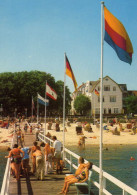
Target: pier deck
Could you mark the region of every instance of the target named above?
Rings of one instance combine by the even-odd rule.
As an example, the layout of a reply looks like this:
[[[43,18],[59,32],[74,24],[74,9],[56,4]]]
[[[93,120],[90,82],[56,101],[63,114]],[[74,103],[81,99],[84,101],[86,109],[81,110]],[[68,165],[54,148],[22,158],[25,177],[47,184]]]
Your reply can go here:
[[[45,176],[43,181],[37,180],[35,176],[30,176],[27,178],[20,178],[20,180],[18,183],[11,175],[10,179],[9,194],[12,195],[54,195],[61,191],[62,186],[63,186],[65,174],[70,172],[66,169],[65,169],[61,175],[50,174],[46,176]],[[25,135],[25,146],[30,147],[32,146],[33,142],[34,140],[35,142],[35,136],[33,135]],[[76,192],[76,188],[75,186],[71,186],[69,191],[68,194],[73,195],[77,194]]]

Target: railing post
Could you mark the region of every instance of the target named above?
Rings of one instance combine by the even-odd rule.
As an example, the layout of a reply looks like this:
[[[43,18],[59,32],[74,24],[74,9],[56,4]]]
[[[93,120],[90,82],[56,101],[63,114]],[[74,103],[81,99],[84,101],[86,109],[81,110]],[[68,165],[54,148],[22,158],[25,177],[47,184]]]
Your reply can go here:
[[[103,175],[103,182],[102,180],[103,189],[106,189],[106,179]],[[104,194],[104,193],[103,192],[103,194]]]
[[[70,153],[70,172],[72,172],[72,155]]]
[[[123,188],[123,195],[128,195],[128,194]]]

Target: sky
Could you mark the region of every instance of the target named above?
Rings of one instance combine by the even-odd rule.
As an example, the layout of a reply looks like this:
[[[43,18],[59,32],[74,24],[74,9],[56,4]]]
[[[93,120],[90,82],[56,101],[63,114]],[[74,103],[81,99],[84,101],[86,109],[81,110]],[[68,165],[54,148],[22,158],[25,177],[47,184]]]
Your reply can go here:
[[[49,73],[54,77],[56,81],[60,80],[64,81],[64,53],[66,52],[79,87],[83,82],[90,81],[95,81],[100,78],[101,44],[101,1],[97,0],[4,0],[0,0],[0,72],[13,72],[37,70]],[[125,27],[132,43],[134,52],[133,57],[132,64],[130,65],[120,60],[113,49],[104,41],[103,53],[103,76],[109,75],[113,80],[119,84],[127,84],[128,90],[137,90],[137,10],[137,0],[106,0],[105,5],[109,11],[121,21]],[[66,84],[72,93],[74,90],[74,86],[72,80],[66,76]]]

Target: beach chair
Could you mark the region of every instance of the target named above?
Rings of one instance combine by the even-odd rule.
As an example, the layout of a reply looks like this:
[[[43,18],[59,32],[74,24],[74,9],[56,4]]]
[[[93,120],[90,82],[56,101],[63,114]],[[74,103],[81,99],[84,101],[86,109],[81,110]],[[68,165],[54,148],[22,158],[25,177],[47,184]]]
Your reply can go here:
[[[84,186],[82,187],[87,187],[88,193],[89,194],[85,194],[85,193],[82,195],[90,195],[91,188],[92,182],[92,178],[91,180],[92,176],[92,173],[94,172],[90,171],[89,173],[88,180],[86,182],[82,183],[75,183],[70,185],[75,185],[77,190],[77,195],[81,194],[80,193],[79,187],[82,186],[80,187]],[[66,176],[73,175],[71,174],[66,174]]]
[[[76,130],[77,135],[80,134],[82,134],[82,127],[78,127],[77,125]]]
[[[77,189],[77,195],[81,194],[79,192],[79,187],[82,186],[87,187],[88,191],[88,193],[86,194],[84,192],[84,195],[91,195],[90,194],[92,182],[92,178],[91,180],[92,176],[92,173],[94,172],[90,171],[89,173],[88,180],[86,182],[82,183],[75,183],[75,185]]]

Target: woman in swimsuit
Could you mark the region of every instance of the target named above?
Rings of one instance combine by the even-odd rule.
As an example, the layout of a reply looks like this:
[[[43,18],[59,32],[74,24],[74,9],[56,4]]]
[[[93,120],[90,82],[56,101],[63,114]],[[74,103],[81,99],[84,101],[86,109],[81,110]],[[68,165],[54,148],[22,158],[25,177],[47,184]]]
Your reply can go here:
[[[80,157],[79,160],[79,164],[78,168],[75,172],[75,174],[71,174],[65,177],[65,182],[71,178],[75,176],[78,176],[82,171],[84,167],[85,169],[86,165],[84,162],[84,158],[82,157]]]
[[[6,158],[10,158],[13,157],[13,164],[12,162],[14,171],[15,172],[16,180],[19,180],[20,179],[20,175],[21,161],[24,156],[24,150],[23,152],[20,148],[19,150],[17,143],[16,145],[15,143],[13,149],[9,152],[9,156],[4,157]],[[21,158],[21,154],[22,152],[22,156]]]
[[[89,169],[91,169],[93,164],[90,162],[87,163],[85,168],[83,168],[82,172],[78,175],[76,176],[74,175],[69,178],[66,180],[65,181],[64,186],[62,190],[59,194],[65,194],[66,195],[68,191],[70,185],[74,183],[82,183],[88,180],[89,173]]]

